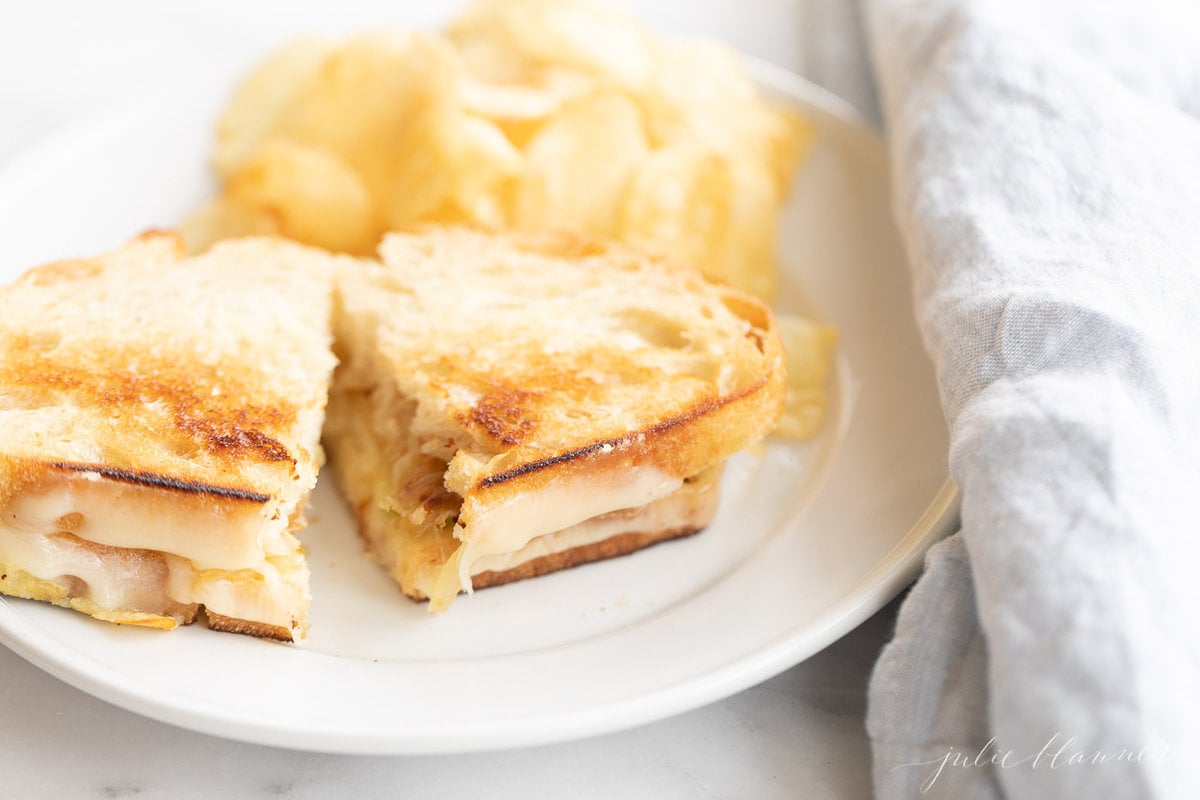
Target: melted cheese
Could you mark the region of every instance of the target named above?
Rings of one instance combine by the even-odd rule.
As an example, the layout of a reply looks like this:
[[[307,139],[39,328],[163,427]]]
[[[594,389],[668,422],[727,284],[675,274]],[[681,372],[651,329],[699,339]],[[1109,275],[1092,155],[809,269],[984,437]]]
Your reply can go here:
[[[30,533],[50,533],[61,529],[95,543],[122,548],[140,548],[168,552],[184,557],[202,569],[237,569],[263,560],[269,555],[282,554],[289,548],[277,536],[287,529],[287,519],[265,519],[270,509],[258,502],[214,502],[203,496],[164,492],[156,488],[101,479],[96,473],[78,473],[60,476],[15,498],[5,512],[4,525]]]
[[[469,521],[469,526],[446,528],[434,517],[418,519],[403,497],[403,487],[426,483],[429,478],[448,484],[446,463],[385,455],[387,446],[420,448],[414,441],[396,442],[396,431],[379,431],[371,421],[401,419],[401,413],[374,414],[372,404],[379,399],[361,392],[335,392],[330,399],[331,430],[327,440],[351,506],[359,510],[361,531],[374,558],[380,562],[410,596],[428,597],[431,611],[444,610],[462,589],[471,587],[471,576],[487,571],[504,572],[539,557],[592,544],[632,530],[650,532],[685,527],[701,518],[673,496],[687,494],[690,486],[654,467],[593,469],[571,476],[565,472],[547,487],[524,494]],[[625,508],[637,511],[619,518],[606,515]],[[712,498],[716,498],[711,475],[703,483]],[[708,506],[699,525],[707,522],[713,510]],[[455,537],[470,536],[466,544]]]
[[[18,566],[21,570],[38,579],[61,584],[70,592],[84,591],[97,605],[107,609],[134,609],[170,616],[171,599],[163,594],[168,568],[161,556],[148,558],[141,552],[131,552],[120,558],[107,558],[81,541],[54,535],[31,535],[0,524],[0,561]]]
[[[715,510],[718,494],[717,483],[721,470],[719,466],[702,474],[697,480],[682,487],[672,494],[639,508],[596,516],[564,529],[536,537],[519,550],[478,557],[471,566],[472,577],[485,572],[503,572],[514,569],[532,560],[603,542],[616,535],[632,532],[657,532],[701,527],[708,524]]]
[[[64,586],[74,596],[84,597],[103,610],[144,612],[181,619],[180,608],[198,604],[225,616],[293,629],[293,610],[307,607],[306,573],[296,540],[287,530],[287,520],[272,521],[273,536],[263,534],[264,505],[252,502],[222,503],[166,494],[151,488],[103,480],[82,473],[49,482],[39,490],[26,492],[0,513],[0,561],[16,565],[34,578]]]
[[[460,589],[471,591],[470,575],[475,571],[476,562],[486,557],[519,551],[537,537],[565,529],[587,520],[615,510],[640,507],[667,496],[680,488],[684,480],[669,475],[653,466],[648,465],[598,473],[594,471],[563,476],[538,490],[523,493],[500,505],[488,507],[484,513],[475,515],[467,524],[456,526],[455,536],[464,542],[457,566],[459,586],[453,588],[456,595]]]

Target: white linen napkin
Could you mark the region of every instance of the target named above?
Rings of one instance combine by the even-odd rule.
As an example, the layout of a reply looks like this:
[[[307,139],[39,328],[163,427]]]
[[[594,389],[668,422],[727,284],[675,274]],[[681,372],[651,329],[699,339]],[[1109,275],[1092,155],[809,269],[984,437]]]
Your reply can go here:
[[[883,798],[1192,798],[1200,796],[1200,119],[1200,3],[1190,0],[864,0],[893,161],[896,211],[913,265],[918,318],[938,372],[951,433],[950,468],[962,491],[962,532],[932,550],[871,680],[868,717],[877,793]]]

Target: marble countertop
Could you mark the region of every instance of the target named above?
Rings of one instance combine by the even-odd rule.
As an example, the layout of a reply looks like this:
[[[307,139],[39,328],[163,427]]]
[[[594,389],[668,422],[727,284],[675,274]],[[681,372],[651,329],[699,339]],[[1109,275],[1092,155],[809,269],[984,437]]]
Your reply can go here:
[[[506,752],[434,757],[356,757],[304,753],[228,741],[168,726],[111,706],[48,676],[0,646],[0,796],[26,798],[191,798],[528,797],[779,798],[857,798],[870,796],[870,757],[863,725],[865,690],[871,667],[895,620],[895,601],[856,630],[811,659],[762,684],[713,705],[640,728],[586,740]],[[50,0],[33,7],[9,5],[0,14],[0,166],[31,144],[81,114],[139,94],[169,89],[171,59],[204,58],[216,47],[257,53],[256,42],[319,26],[335,31],[388,23],[433,24],[451,12],[455,4],[323,4],[310,0],[287,4],[288,13],[243,15],[237,3],[219,2],[188,8],[139,0],[115,5]],[[855,20],[855,3],[844,0],[747,0],[694,4],[679,0],[638,3],[638,12],[659,29],[717,35],[746,52],[803,74],[855,103],[869,119],[877,119],[874,95]]]

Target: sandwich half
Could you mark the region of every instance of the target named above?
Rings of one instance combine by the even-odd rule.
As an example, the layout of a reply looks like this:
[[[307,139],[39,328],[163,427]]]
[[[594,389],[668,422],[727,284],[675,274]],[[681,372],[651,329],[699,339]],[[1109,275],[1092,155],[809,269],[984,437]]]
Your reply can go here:
[[[780,339],[767,306],[738,290],[708,282],[694,271],[615,245],[564,235],[493,234],[462,228],[431,228],[386,237],[380,248],[381,263],[361,262],[339,274],[334,322],[340,365],[335,377],[325,438],[340,486],[356,513],[368,551],[413,599],[430,599],[432,611],[444,609],[457,594],[629,552],[704,528],[715,514],[721,463],[770,431],[781,414],[786,382]]]
[[[98,258],[60,262],[32,270],[0,292],[0,593],[63,605],[106,621],[168,629],[192,622],[203,608],[211,628],[289,641],[304,637],[309,600],[308,573],[295,532],[304,524],[303,509],[322,459],[319,438],[333,365],[329,325],[333,257],[269,238],[219,244],[203,256],[188,258],[175,235],[151,233]]]

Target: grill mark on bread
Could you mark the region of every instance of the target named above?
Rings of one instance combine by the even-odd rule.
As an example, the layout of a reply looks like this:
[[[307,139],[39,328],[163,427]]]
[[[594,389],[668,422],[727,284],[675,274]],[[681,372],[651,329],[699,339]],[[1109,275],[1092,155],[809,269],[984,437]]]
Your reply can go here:
[[[50,462],[49,466],[56,469],[82,473],[96,473],[110,480],[192,494],[205,494],[224,498],[249,501],[261,504],[267,503],[270,499],[269,495],[234,487],[221,486],[183,479],[152,472],[124,469],[105,465],[64,462]]]
[[[514,468],[482,478],[476,484],[477,489],[488,488],[539,471],[610,449],[621,449],[642,438],[652,437],[705,416],[725,406],[756,393],[768,384],[771,377],[769,373],[759,377],[756,381],[737,393],[711,399],[698,404],[682,414],[662,421],[646,428],[617,437],[598,441],[586,446],[522,464]]]

